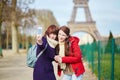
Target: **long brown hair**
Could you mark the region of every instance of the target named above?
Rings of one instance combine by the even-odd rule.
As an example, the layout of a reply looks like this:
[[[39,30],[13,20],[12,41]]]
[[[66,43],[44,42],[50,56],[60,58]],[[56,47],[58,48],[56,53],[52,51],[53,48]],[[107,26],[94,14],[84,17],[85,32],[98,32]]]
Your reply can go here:
[[[58,35],[58,32],[59,28],[55,25],[50,25],[47,29],[44,35],[44,36],[48,35],[49,37],[49,34],[54,33],[52,34]],[[54,40],[57,40],[57,36],[56,39]]]
[[[70,29],[66,26],[62,26],[58,29],[61,30],[68,36],[65,41],[65,55],[68,56],[69,54],[70,42],[69,43],[70,33]]]

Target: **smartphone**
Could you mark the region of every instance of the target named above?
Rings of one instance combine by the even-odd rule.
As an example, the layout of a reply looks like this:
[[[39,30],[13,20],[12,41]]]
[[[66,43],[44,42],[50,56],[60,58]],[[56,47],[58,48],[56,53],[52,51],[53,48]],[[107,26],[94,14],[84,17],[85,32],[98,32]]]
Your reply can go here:
[[[38,27],[37,32],[38,35],[41,35],[42,33],[42,27]]]

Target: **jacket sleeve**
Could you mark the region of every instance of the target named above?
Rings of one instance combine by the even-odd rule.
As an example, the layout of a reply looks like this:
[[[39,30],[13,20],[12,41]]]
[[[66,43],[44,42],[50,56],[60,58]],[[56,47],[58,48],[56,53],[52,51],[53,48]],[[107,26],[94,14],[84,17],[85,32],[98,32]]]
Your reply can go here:
[[[82,55],[81,52],[80,48],[78,44],[78,42],[74,41],[71,43],[70,52],[71,55],[69,56],[62,57],[62,63],[74,63],[81,62]]]
[[[43,37],[42,36],[42,41],[43,41],[42,45],[40,45],[36,43],[37,44],[37,48],[36,52],[37,56],[45,47],[46,43],[46,39]]]

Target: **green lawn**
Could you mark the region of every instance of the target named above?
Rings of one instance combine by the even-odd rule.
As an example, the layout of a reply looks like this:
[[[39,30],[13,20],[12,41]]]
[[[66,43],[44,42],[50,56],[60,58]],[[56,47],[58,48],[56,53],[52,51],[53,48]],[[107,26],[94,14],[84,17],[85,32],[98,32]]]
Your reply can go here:
[[[111,60],[111,56],[112,58],[111,54],[102,54],[100,60],[100,79],[103,80],[111,80],[111,74],[112,72],[111,67],[112,65]],[[120,75],[120,71],[119,66],[120,68],[120,61],[119,63],[120,59],[120,54],[115,54],[115,56],[114,61],[115,59],[114,64],[114,80],[120,80],[120,76],[118,75]],[[98,61],[94,61],[94,72],[98,77]],[[98,58],[98,56],[96,55],[93,57]],[[96,59],[95,58],[95,60],[96,60]],[[92,66],[91,65],[91,67],[92,67]],[[113,75],[112,74],[112,76],[113,76]]]

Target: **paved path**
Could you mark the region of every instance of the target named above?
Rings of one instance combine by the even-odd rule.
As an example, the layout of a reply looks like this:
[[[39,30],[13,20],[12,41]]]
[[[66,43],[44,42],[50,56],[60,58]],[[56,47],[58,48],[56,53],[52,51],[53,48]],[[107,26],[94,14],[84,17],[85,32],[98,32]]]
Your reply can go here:
[[[84,62],[85,70],[86,70],[83,77],[83,80],[98,80],[96,76],[95,77],[95,73],[94,75],[91,70],[88,66],[87,62]]]
[[[32,80],[32,77],[33,69],[26,66],[26,54],[22,54],[18,55],[16,54],[14,55],[8,55],[0,59],[0,80]],[[97,80],[96,76],[95,78],[95,75],[92,74],[89,68],[88,68],[86,63],[84,61],[84,63],[86,70],[85,74],[84,75],[83,80]],[[56,72],[56,68],[55,69],[55,74]],[[56,64],[54,64],[55,66],[56,67]]]
[[[32,80],[32,69],[27,67],[25,61],[25,55],[13,55],[15,56],[11,55],[13,56],[8,56],[1,59],[0,60],[0,80]]]

